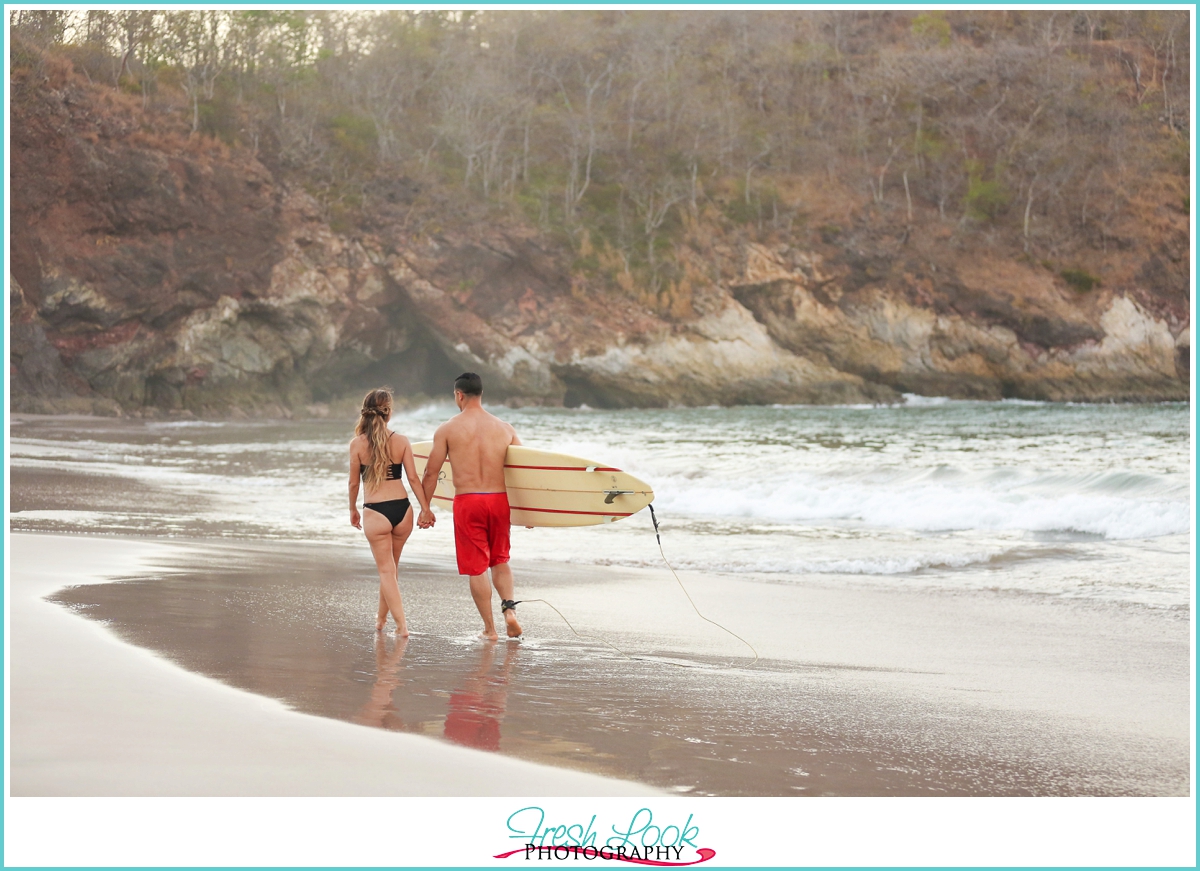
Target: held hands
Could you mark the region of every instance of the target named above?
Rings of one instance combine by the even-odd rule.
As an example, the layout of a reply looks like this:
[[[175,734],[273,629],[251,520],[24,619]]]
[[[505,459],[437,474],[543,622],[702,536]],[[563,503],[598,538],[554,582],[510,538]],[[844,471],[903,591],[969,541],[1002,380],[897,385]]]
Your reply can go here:
[[[436,518],[430,509],[426,508],[420,511],[417,523],[420,529],[428,529],[433,527],[436,521]]]

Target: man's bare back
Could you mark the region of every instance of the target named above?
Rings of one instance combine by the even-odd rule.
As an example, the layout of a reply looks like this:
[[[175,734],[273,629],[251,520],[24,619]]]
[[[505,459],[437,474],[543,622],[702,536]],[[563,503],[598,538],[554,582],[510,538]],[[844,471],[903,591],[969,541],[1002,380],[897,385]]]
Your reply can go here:
[[[443,464],[449,459],[453,471],[455,540],[459,572],[469,577],[471,593],[484,623],[483,638],[497,640],[492,613],[491,590],[493,586],[500,595],[507,635],[513,639],[523,632],[516,617],[512,573],[508,564],[510,515],[504,471],[508,446],[521,444],[512,426],[485,411],[482,406],[482,382],[478,375],[465,372],[455,383],[454,397],[460,413],[436,429],[422,484],[424,492],[432,498]]]
[[[439,427],[435,434],[429,464],[431,468],[437,460],[448,457],[451,464],[456,493],[494,493],[505,492],[504,466],[507,447],[521,444],[512,426],[484,410],[479,402],[468,402],[460,413]]]

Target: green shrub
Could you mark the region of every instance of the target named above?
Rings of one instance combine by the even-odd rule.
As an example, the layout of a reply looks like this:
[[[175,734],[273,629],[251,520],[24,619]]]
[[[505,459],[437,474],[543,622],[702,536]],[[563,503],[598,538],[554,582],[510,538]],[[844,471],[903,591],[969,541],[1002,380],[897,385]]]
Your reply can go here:
[[[977,161],[968,161],[968,187],[965,199],[967,215],[974,219],[984,221],[993,221],[1009,202],[1009,196],[1001,182],[995,178],[984,179],[982,165]]]
[[[726,217],[738,224],[750,224],[770,216],[777,207],[779,196],[775,185],[766,179],[756,179],[752,184],[748,193],[744,184],[739,184],[737,193],[721,206]]]
[[[201,101],[198,105],[199,131],[230,145],[236,144],[238,131],[240,127],[237,106],[234,101],[221,95],[210,101]],[[140,92],[140,84],[137,91]]]
[[[948,46],[951,41],[951,26],[942,11],[932,11],[919,14],[914,19],[910,29],[919,42],[925,45],[933,45]]]
[[[1072,287],[1079,292],[1088,292],[1100,284],[1100,279],[1081,269],[1065,269],[1058,274]]]
[[[819,232],[824,243],[829,244],[834,244],[843,232],[841,227],[835,224],[824,224],[819,228]]]
[[[341,151],[346,158],[356,163],[368,162],[373,158],[378,136],[374,121],[369,118],[345,112],[331,119],[328,123],[332,141],[336,148]]]

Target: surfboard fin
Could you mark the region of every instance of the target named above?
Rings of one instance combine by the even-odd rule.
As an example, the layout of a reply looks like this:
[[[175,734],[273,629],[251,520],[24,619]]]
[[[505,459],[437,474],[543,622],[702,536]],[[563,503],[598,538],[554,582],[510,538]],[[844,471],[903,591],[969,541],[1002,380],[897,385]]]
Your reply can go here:
[[[612,504],[617,496],[624,495],[631,495],[635,493],[635,491],[629,490],[605,490],[606,496],[605,501],[604,499],[605,504]]]

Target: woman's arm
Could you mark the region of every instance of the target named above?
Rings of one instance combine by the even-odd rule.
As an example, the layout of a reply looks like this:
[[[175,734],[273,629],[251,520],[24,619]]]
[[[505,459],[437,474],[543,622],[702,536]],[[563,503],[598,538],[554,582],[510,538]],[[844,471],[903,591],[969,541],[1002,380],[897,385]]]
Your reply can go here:
[[[350,463],[348,488],[349,494],[350,522],[353,527],[361,529],[361,520],[357,505],[358,501],[360,478],[359,463],[353,440],[350,445],[349,458]]]
[[[418,518],[418,527],[425,528],[433,526],[436,519],[430,508],[431,496],[426,495],[422,481],[416,474],[415,462],[410,441],[405,439],[403,458],[403,463],[410,486],[421,508],[420,514]]]

